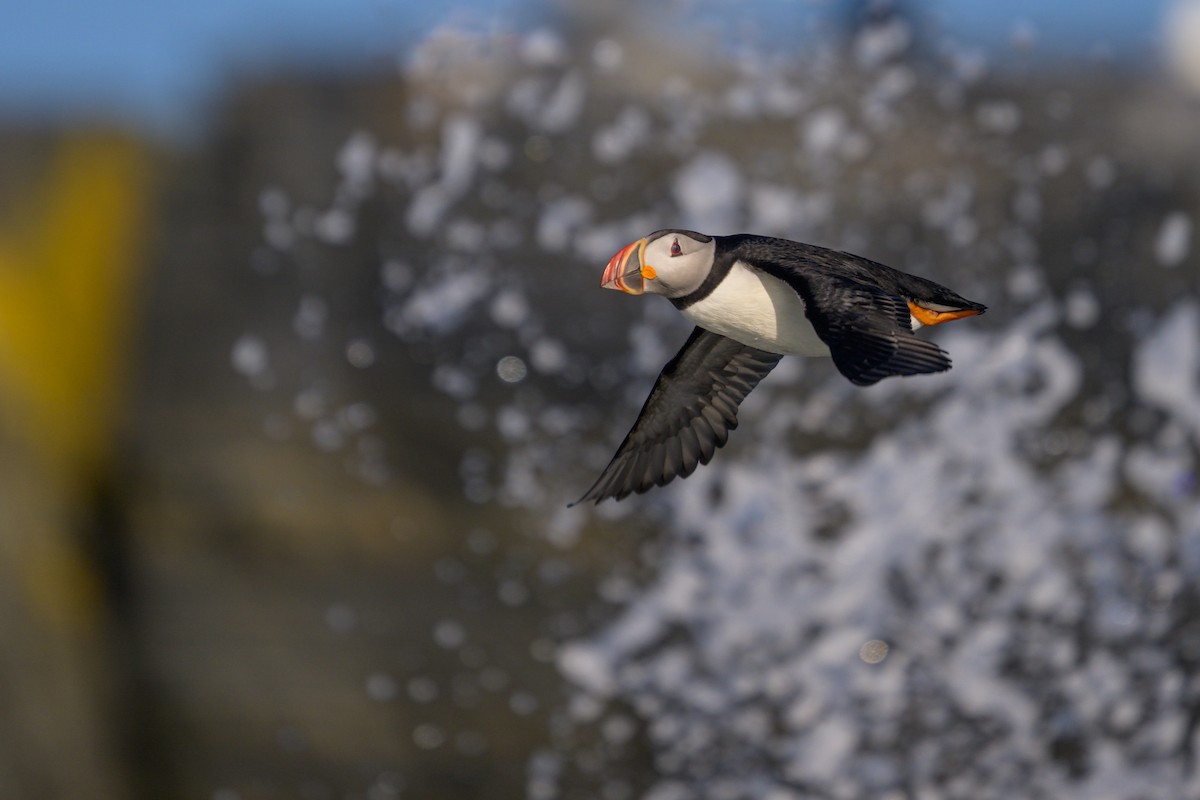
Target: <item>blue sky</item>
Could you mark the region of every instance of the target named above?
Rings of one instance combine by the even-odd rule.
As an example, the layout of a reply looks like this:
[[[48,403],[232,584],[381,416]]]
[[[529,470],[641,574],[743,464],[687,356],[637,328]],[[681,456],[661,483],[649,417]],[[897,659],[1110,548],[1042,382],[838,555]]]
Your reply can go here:
[[[7,3],[0,26],[0,120],[95,118],[122,120],[153,129],[168,129],[199,108],[232,76],[247,71],[284,67],[318,70],[395,64],[403,48],[443,20],[466,20],[520,30],[536,24],[536,4],[525,0],[425,0],[244,0],[37,0]],[[1152,55],[1167,0],[1010,0],[906,0],[937,17],[943,30],[962,41],[999,50],[1010,47],[1014,30],[1032,30],[1037,51],[1068,57],[1085,54],[1102,46],[1119,57]],[[694,0],[672,6],[702,10],[708,16],[749,16],[752,29],[770,31],[782,16],[831,13],[840,0]]]

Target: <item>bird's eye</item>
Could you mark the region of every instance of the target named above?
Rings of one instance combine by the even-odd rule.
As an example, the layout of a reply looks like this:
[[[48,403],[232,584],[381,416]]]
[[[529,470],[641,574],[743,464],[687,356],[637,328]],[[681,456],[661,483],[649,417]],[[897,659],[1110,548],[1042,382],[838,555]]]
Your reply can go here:
[[[682,249],[677,239],[672,244],[670,248],[670,256],[674,257],[682,254]]]

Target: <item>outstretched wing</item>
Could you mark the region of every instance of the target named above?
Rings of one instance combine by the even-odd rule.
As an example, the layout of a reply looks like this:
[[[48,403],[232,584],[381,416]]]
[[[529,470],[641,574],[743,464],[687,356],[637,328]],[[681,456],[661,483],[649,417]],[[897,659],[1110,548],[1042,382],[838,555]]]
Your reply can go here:
[[[881,288],[847,277],[815,269],[776,269],[755,265],[788,283],[804,300],[807,316],[817,334],[829,347],[835,365],[841,373],[858,386],[869,386],[889,376],[934,373],[950,369],[951,361],[947,353],[932,342],[913,335],[910,310],[906,299]]]
[[[737,427],[737,408],[744,398],[783,356],[744,345],[726,337],[697,327],[679,352],[662,370],[634,425],[597,481],[576,503],[592,500],[597,502],[610,497],[620,500],[631,493],[642,493],[656,485],[664,485],[676,477],[690,475],[698,465],[708,463],[717,449],[726,443],[729,431]]]

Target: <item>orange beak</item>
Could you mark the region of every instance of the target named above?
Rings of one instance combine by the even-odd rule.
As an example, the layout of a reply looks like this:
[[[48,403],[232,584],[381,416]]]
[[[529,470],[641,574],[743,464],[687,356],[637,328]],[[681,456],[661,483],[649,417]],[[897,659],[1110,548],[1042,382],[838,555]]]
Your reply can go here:
[[[648,243],[643,237],[621,249],[609,262],[602,275],[602,288],[619,290],[634,295],[642,294],[645,290],[644,279],[648,265],[643,265],[643,254]]]

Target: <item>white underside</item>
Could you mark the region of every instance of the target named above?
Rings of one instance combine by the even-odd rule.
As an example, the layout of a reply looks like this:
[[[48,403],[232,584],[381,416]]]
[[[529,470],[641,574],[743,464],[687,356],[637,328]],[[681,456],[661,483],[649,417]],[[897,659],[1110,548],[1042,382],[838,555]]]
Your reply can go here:
[[[682,315],[694,324],[747,345],[775,353],[805,356],[829,356],[829,348],[820,339],[806,317],[804,302],[792,288],[782,281],[739,263],[734,265],[726,277],[711,294],[683,310]]]

